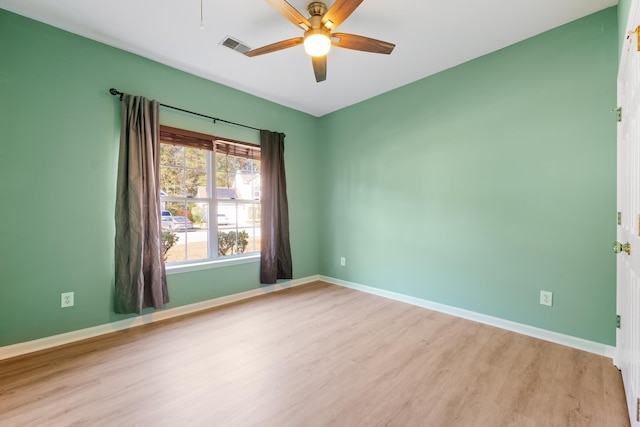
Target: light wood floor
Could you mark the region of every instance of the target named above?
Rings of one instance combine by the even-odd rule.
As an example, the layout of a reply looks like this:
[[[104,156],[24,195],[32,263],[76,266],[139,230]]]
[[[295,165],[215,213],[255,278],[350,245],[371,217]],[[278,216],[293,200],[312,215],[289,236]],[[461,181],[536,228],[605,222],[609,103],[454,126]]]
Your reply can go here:
[[[364,293],[320,282],[241,302],[221,308],[0,362],[0,426],[467,426],[629,426],[620,374],[609,359]]]

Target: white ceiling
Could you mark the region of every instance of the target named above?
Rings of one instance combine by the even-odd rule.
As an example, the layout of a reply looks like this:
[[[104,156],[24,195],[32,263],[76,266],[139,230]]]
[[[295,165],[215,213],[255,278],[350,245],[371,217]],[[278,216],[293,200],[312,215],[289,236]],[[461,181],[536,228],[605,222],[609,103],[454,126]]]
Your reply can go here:
[[[231,36],[253,48],[302,35],[303,31],[282,16],[264,0],[203,0],[204,29],[200,29],[200,0],[0,0],[2,8],[140,55],[205,78],[316,116],[321,116],[433,74],[616,4],[617,0],[453,0],[446,1],[386,0],[365,0],[339,28],[340,32],[356,34],[396,43],[396,48],[390,56],[335,48],[328,55],[327,80],[316,84],[310,59],[300,46],[261,56],[249,58],[220,44],[226,36]],[[289,0],[290,4],[307,17],[306,6],[312,0]]]

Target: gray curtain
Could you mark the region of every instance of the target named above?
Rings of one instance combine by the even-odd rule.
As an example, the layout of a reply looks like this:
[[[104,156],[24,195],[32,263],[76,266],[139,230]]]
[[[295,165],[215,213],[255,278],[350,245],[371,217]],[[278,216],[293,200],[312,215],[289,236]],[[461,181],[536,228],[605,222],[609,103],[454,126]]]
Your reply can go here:
[[[289,222],[284,159],[284,134],[260,130],[261,158],[261,248],[260,282],[266,284],[273,284],[279,279],[292,279],[292,264],[289,234]]]
[[[159,187],[159,103],[142,97],[125,94],[122,97],[122,117],[117,185],[115,221],[116,225],[115,254],[115,305],[114,309],[116,313],[141,313],[142,309],[149,307],[160,308],[169,301],[161,238]]]

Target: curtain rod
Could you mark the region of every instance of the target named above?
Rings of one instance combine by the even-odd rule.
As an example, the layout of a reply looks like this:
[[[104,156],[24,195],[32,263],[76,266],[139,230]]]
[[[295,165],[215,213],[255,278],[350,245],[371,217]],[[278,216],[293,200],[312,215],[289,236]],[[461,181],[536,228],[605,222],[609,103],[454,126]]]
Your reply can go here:
[[[161,106],[190,114],[206,118],[213,120],[214,124],[218,121],[221,122],[250,129],[260,131],[261,129],[246,125],[237,123],[214,117],[202,114],[184,109],[160,103]],[[110,95],[119,96],[121,100],[124,93],[117,90],[113,88],[109,88]]]

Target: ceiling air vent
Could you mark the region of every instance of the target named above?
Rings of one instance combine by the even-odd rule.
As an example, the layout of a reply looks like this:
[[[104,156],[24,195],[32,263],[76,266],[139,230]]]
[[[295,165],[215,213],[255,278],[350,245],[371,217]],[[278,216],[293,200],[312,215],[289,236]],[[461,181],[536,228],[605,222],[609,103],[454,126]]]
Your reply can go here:
[[[228,37],[225,37],[221,43],[224,46],[243,54],[251,50],[251,48],[250,47],[235,39],[231,37],[227,36]]]

